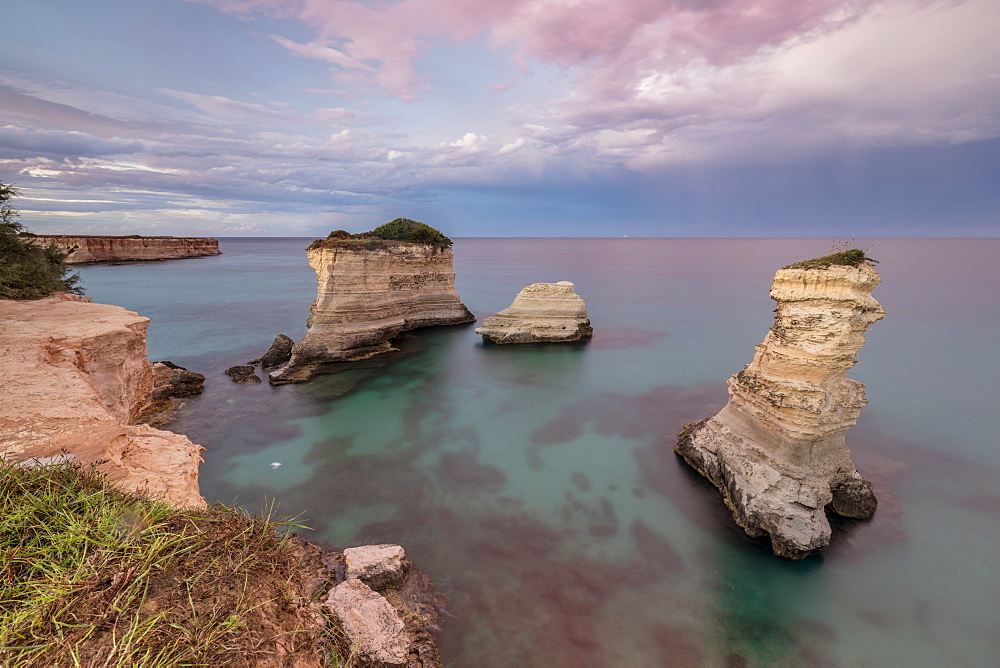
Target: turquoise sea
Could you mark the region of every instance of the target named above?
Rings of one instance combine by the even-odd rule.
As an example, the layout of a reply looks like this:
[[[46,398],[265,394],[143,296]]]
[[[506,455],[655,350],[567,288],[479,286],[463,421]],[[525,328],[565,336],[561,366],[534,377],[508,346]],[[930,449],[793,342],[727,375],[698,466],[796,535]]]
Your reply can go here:
[[[718,493],[672,454],[680,426],[715,413],[726,401],[725,380],[749,362],[772,322],[769,283],[777,267],[830,252],[832,239],[457,239],[455,245],[457,287],[463,301],[480,319],[507,306],[522,286],[570,279],[588,307],[596,338],[587,345],[485,347],[471,325],[413,331],[398,341],[399,351],[301,385],[234,385],[222,371],[261,355],[279,332],[300,340],[316,283],[303,251],[310,239],[222,239],[218,257],[80,268],[88,296],[150,316],[149,355],[206,374],[205,394],[190,400],[170,426],[206,447],[200,485],[205,498],[259,510],[275,501],[281,514],[297,516],[314,537],[342,548],[365,543],[398,542],[450,599],[439,642],[447,664],[460,666],[997,666],[1000,655],[1000,240],[870,239],[856,242],[877,260],[883,283],[873,292],[888,314],[872,326],[851,377],[867,384],[869,402],[847,440],[861,473],[874,482],[880,505],[871,522],[838,522],[831,548],[797,563],[780,559],[735,526]]]

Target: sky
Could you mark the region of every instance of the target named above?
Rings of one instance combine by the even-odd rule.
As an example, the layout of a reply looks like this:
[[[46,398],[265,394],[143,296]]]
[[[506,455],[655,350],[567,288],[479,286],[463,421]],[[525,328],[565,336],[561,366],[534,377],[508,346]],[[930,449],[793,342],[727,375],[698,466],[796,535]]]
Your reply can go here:
[[[324,236],[333,229],[363,232],[399,216],[421,220],[452,236],[615,236],[1000,237],[1000,2],[996,0],[140,0],[5,0],[0,58],[0,182],[16,184],[22,224],[37,233],[244,236]]]

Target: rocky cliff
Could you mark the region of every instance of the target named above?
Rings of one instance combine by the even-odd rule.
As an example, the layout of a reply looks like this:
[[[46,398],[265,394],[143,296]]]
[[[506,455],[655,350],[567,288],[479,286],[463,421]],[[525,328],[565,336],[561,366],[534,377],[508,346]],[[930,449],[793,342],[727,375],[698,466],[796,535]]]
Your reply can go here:
[[[101,262],[174,259],[216,255],[221,254],[217,239],[207,238],[193,238],[160,236],[156,237],[38,235],[30,239],[44,245],[53,244],[70,253],[65,262],[72,264]]]
[[[298,382],[309,378],[325,363],[363,359],[392,349],[390,340],[402,332],[420,327],[466,323],[476,320],[461,302],[454,286],[453,254],[451,249],[437,245],[381,240],[366,241],[337,241],[317,243],[307,251],[309,263],[317,273],[318,283],[317,299],[311,304],[307,335],[293,347],[291,358],[285,365],[269,374],[271,383]]]
[[[95,466],[122,488],[138,491],[184,505],[205,505],[197,487],[201,448],[183,436],[134,423],[154,391],[154,368],[147,358],[146,331],[150,320],[120,307],[93,303],[87,299],[59,293],[38,301],[0,301],[0,367],[4,380],[0,393],[0,457],[14,461],[66,457]]]
[[[685,427],[678,440],[675,451],[720,489],[737,522],[752,536],[769,535],[775,554],[798,559],[830,543],[831,529],[825,513],[826,508],[849,517],[868,518],[877,504],[870,485],[857,471],[845,442],[845,433],[854,425],[866,401],[862,384],[845,377],[864,341],[867,327],[884,316],[884,310],[870,294],[881,279],[873,267],[863,261],[854,266],[828,265],[783,268],[775,274],[770,296],[777,302],[775,322],[756,352],[753,362],[729,380],[730,401],[716,416]]]
[[[593,334],[584,301],[575,292],[575,285],[567,280],[556,283],[535,283],[522,289],[509,307],[485,319],[482,326],[476,329],[476,333],[495,343],[569,342],[590,338]]]

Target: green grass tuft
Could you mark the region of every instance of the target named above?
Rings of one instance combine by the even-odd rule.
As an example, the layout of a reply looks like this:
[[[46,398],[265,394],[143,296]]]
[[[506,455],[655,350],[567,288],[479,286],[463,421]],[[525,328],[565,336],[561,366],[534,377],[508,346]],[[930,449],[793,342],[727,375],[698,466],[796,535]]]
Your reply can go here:
[[[19,468],[0,462],[0,666],[66,665],[249,665],[283,656],[292,666],[296,656],[329,656],[329,630],[316,623],[307,603],[312,591],[303,594],[293,583],[300,557],[289,546],[288,523],[219,506],[196,510],[180,509],[152,499],[115,490],[102,476],[73,465]]]

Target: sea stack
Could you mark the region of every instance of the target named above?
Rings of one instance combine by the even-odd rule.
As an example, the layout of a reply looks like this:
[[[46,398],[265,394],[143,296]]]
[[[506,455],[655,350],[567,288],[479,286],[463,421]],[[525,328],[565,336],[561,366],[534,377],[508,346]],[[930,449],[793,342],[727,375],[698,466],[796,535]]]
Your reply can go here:
[[[884,316],[883,307],[870,295],[881,279],[862,251],[853,250],[784,267],[776,272],[769,296],[777,302],[774,325],[758,346],[752,363],[728,380],[730,400],[717,415],[684,427],[674,450],[719,489],[738,524],[751,536],[769,535],[774,554],[796,560],[830,544],[831,529],[826,514],[827,508],[843,516],[865,519],[872,515],[877,503],[870,484],[858,472],[845,442],[845,433],[855,424],[865,402],[864,385],[845,377],[864,342],[867,327]]]
[[[277,384],[309,380],[323,364],[364,359],[393,349],[389,341],[402,332],[422,327],[473,322],[475,318],[461,302],[454,285],[453,253],[448,239],[432,228],[422,226],[438,235],[417,235],[418,242],[375,236],[380,233],[390,237],[386,229],[401,220],[418,226],[423,223],[399,219],[368,233],[353,236],[337,230],[326,239],[314,242],[307,251],[308,261],[318,275],[317,297],[311,306],[306,337],[293,346],[291,357],[287,363],[269,374],[270,383]]]
[[[568,280],[555,283],[535,283],[522,289],[509,307],[484,320],[483,325],[474,331],[493,343],[572,342],[590,338],[593,334],[584,301],[575,293],[574,284]]]

